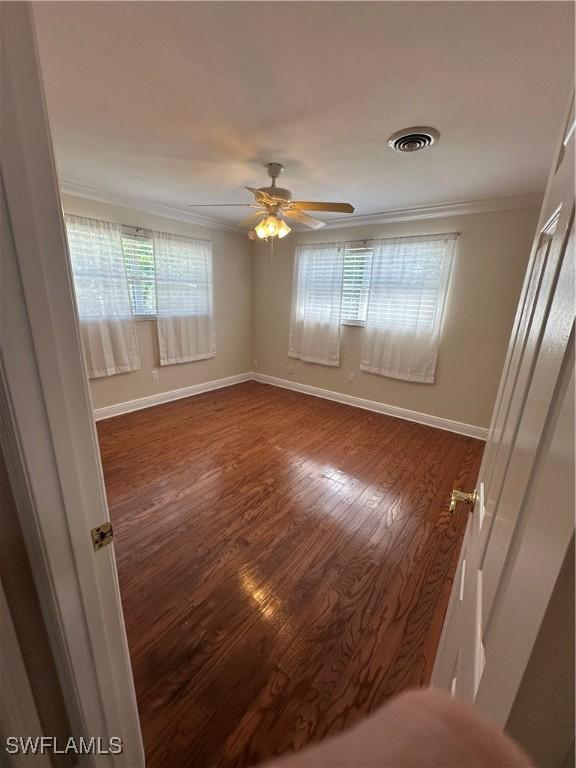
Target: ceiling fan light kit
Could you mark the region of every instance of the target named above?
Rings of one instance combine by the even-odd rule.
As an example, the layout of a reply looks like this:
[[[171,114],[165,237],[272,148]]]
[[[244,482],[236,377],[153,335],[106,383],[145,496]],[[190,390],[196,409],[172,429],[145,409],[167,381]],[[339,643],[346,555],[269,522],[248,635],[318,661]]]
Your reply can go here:
[[[241,222],[241,226],[250,226],[248,236],[251,240],[282,238],[289,234],[292,230],[284,218],[290,218],[312,229],[319,229],[326,226],[325,222],[307,214],[303,211],[316,211],[340,213],[354,213],[354,207],[348,203],[315,202],[309,201],[294,201],[290,190],[276,186],[276,180],[283,170],[282,164],[273,161],[265,166],[272,181],[269,186],[260,188],[245,187],[255,198],[253,203],[222,204],[228,206],[249,206],[258,210]]]
[[[262,220],[256,227],[254,231],[259,239],[266,239],[270,237],[277,237],[281,239],[290,233],[291,229],[285,221],[284,221],[273,214]]]

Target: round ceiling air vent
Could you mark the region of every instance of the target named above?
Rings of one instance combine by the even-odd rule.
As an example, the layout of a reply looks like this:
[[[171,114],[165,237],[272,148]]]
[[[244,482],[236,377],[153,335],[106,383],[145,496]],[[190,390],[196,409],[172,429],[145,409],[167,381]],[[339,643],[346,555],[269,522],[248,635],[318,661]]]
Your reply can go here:
[[[388,140],[388,146],[396,151],[403,152],[414,152],[429,148],[439,139],[439,133],[436,129],[428,127],[414,127],[401,130],[394,133]]]

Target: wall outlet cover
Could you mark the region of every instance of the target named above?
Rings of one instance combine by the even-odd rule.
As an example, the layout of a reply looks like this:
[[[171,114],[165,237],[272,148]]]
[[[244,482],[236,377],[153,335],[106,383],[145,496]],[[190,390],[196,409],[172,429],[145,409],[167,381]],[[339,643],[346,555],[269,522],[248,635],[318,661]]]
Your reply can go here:
[[[151,373],[152,379],[154,381],[158,381],[159,375],[159,374],[158,370],[153,369]]]

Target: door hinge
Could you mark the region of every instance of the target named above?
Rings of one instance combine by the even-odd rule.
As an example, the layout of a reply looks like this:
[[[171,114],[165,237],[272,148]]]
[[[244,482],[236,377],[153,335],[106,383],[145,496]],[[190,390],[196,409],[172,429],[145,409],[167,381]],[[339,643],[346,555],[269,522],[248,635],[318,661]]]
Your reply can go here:
[[[106,522],[96,527],[91,530],[91,535],[94,552],[109,544],[113,538],[113,530],[110,522]]]

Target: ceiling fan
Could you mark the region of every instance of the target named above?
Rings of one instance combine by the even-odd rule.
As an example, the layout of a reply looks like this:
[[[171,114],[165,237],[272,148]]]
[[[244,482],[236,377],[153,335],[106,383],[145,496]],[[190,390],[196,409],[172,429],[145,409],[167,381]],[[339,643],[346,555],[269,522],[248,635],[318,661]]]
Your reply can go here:
[[[354,207],[348,203],[292,201],[292,191],[276,186],[276,180],[283,170],[283,164],[272,162],[266,165],[269,176],[272,180],[270,186],[260,188],[244,187],[254,195],[254,202],[250,203],[218,204],[203,204],[199,206],[193,205],[188,207],[200,207],[239,206],[256,208],[257,210],[241,222],[240,226],[247,226],[251,228],[248,236],[252,239],[282,238],[291,232],[291,228],[284,219],[289,218],[313,229],[320,229],[327,224],[303,211],[310,211],[344,213],[354,213]]]

